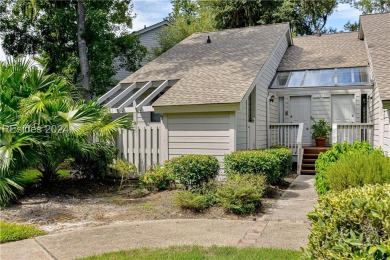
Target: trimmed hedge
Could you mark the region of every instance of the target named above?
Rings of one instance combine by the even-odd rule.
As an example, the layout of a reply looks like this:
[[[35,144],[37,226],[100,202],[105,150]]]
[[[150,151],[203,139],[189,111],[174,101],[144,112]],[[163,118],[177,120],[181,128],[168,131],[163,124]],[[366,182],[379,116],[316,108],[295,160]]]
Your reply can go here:
[[[279,158],[281,167],[281,175],[278,177],[281,179],[285,177],[292,171],[293,161],[293,157],[292,153],[290,149],[285,147],[281,147],[275,148],[271,147],[270,149],[266,150],[267,151],[272,154],[276,155]]]
[[[315,176],[316,180],[314,184],[318,194],[322,195],[329,191],[329,185],[327,179],[327,172],[330,165],[338,160],[342,154],[349,152],[356,151],[370,151],[374,150],[370,144],[366,142],[360,142],[356,141],[353,145],[346,142],[342,144],[336,144],[332,146],[332,148],[324,153],[320,153],[316,161],[315,166],[317,172]]]
[[[219,163],[216,157],[209,155],[181,155],[183,156],[176,157],[167,162],[166,166],[172,174],[173,179],[183,185],[188,189],[192,188],[196,188],[207,182],[214,179],[218,175],[220,167]]]
[[[309,238],[309,242],[304,254],[304,259],[387,259],[390,255],[390,184],[383,185],[367,185],[363,187],[348,189],[342,192],[331,192],[319,198],[319,204],[314,211],[307,216],[311,222],[311,229],[312,233]]]
[[[219,201],[226,210],[232,212],[236,214],[247,214],[255,212],[260,205],[260,200],[265,190],[265,177],[261,175],[249,174],[242,175],[238,174],[230,174],[228,179],[217,191],[217,197]]]
[[[293,160],[291,151],[287,148],[281,147],[283,148],[275,148],[263,150],[238,151],[224,156],[224,160],[225,166],[225,171],[229,174],[246,174],[250,173],[257,174],[261,174],[265,176],[268,183],[273,184],[277,184],[281,182],[286,175],[290,172],[292,168],[292,164]]]
[[[327,170],[327,182],[331,191],[342,191],[348,188],[355,187],[360,187],[366,184],[379,184],[390,183],[390,158],[384,156],[382,152],[377,150],[371,151],[355,151],[346,153],[340,156],[339,160],[329,166]]]

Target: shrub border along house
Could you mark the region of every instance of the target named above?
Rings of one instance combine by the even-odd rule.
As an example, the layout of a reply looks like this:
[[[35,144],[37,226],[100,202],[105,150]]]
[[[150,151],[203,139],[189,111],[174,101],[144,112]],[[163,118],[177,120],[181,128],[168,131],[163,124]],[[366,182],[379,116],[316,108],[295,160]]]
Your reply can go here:
[[[317,172],[315,176],[315,187],[319,195],[324,194],[330,190],[329,185],[327,181],[327,172],[330,165],[338,160],[342,154],[349,152],[356,151],[371,151],[375,149],[367,142],[360,142],[356,141],[355,143],[351,144],[345,142],[341,144],[341,145],[337,143],[333,145],[331,149],[323,153],[320,153],[317,160],[316,159],[315,168]]]
[[[246,174],[250,173],[255,174],[261,174],[265,176],[267,183],[272,184],[276,184],[280,183],[287,174],[291,171],[292,167],[292,154],[290,150],[286,148],[273,148],[269,149],[263,150],[258,150],[238,151],[224,156],[225,172],[228,174]]]
[[[362,187],[348,189],[341,192],[331,192],[320,197],[318,207],[307,216],[311,222],[311,232],[308,245],[304,255],[305,259],[388,259],[390,256],[390,184],[383,185],[366,185]]]
[[[225,171],[227,175],[227,180],[222,184],[217,185],[210,182],[218,175],[217,168],[218,162],[216,158],[211,156],[185,155],[178,157],[166,162],[163,167],[166,171],[165,174],[177,182],[183,184],[187,191],[180,191],[175,194],[175,204],[183,209],[187,209],[195,211],[202,211],[214,204],[218,203],[223,206],[225,210],[236,214],[247,214],[255,212],[258,208],[260,204],[260,200],[266,188],[266,182],[270,184],[277,184],[281,183],[283,179],[291,170],[293,161],[291,152],[288,148],[282,147],[276,147],[266,150],[259,150],[234,152],[225,156]],[[154,185],[158,185],[158,180]],[[212,171],[207,171],[211,168]]]

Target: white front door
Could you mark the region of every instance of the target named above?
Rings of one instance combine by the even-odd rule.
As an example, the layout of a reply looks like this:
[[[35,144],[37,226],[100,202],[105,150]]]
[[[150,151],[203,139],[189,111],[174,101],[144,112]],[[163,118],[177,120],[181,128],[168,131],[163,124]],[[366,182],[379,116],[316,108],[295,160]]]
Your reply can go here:
[[[354,95],[332,95],[332,122],[335,123],[355,123],[355,110]]]
[[[311,97],[309,96],[300,96],[296,97],[292,96],[291,98],[290,96],[290,122],[293,123],[304,123],[303,138],[303,142],[305,145],[309,145],[312,143],[311,132]]]

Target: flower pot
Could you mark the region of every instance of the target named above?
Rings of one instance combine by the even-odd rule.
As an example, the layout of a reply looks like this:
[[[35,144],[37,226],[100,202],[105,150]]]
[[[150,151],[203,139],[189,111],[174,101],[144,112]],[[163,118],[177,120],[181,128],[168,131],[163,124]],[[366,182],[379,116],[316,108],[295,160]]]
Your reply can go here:
[[[319,147],[323,147],[325,146],[326,138],[321,137],[317,137],[316,139],[315,137],[316,146]]]

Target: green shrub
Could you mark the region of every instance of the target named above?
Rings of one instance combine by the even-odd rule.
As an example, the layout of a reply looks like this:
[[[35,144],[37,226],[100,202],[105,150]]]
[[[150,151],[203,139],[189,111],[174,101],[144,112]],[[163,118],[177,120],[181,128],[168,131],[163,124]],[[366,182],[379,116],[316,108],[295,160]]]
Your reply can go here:
[[[246,174],[242,175],[238,174],[230,174],[226,182],[217,190],[217,196],[219,201],[226,210],[232,212],[236,214],[247,214],[255,212],[260,204],[260,199],[264,192],[265,188],[265,177],[261,175],[253,174]]]
[[[109,172],[108,165],[112,163],[117,156],[118,151],[115,147],[108,145],[100,143],[93,143],[85,145],[85,149],[78,150],[73,153],[73,158],[75,159],[71,162],[71,166],[75,173],[75,174],[83,178],[89,178],[87,179],[96,178],[104,178]]]
[[[279,181],[280,181],[290,173],[292,169],[293,163],[293,157],[292,153],[290,149],[285,147],[281,147],[275,148],[272,147],[266,151],[272,154],[277,156],[280,161],[280,165],[281,173],[280,171]]]
[[[137,168],[135,165],[135,164],[125,161],[121,159],[116,159],[118,160],[114,160],[114,163],[108,165],[111,169],[115,170],[120,174],[121,178],[120,184],[119,186],[119,190],[121,190],[123,186],[124,180],[128,178],[132,175],[135,175],[137,172]]]
[[[311,233],[305,255],[305,259],[385,259],[390,256],[390,184],[383,185],[365,185],[364,187],[348,189],[342,192],[331,192],[319,198],[319,204],[314,211],[307,216],[311,222]]]
[[[330,165],[327,171],[327,181],[329,185],[329,189],[333,191],[342,191],[348,188],[362,186],[366,184],[379,184],[390,183],[390,158],[384,156],[382,152],[375,150],[373,151],[357,151],[345,153],[334,163]]]
[[[279,182],[281,178],[281,162],[279,158],[274,154],[270,153],[265,150],[252,150],[250,151],[239,151],[231,153],[232,154],[225,155],[224,160],[225,169],[226,173],[231,174],[249,174],[247,173],[260,174],[265,175],[267,182],[271,184],[274,184]]]
[[[327,181],[327,170],[330,165],[338,160],[341,155],[350,151],[370,151],[374,150],[370,144],[366,142],[360,142],[356,141],[353,145],[346,142],[342,144],[336,144],[332,146],[332,148],[324,153],[320,153],[317,160],[316,159],[315,168],[317,172],[315,178],[316,178],[315,185],[318,194],[323,194],[329,191],[329,185]]]
[[[169,188],[170,188],[172,181],[172,174],[169,172],[167,168],[162,165],[158,165],[154,168],[151,167],[151,168],[147,170],[144,174],[140,176],[140,186],[147,189],[152,191],[157,190],[165,190]]]
[[[181,155],[183,156],[176,157],[166,163],[166,166],[172,174],[174,179],[187,188],[194,188],[198,187],[204,183],[214,179],[218,175],[219,171],[219,163],[216,157],[208,155]]]
[[[209,201],[209,200],[206,195],[199,194],[191,191],[185,190],[183,191],[179,191],[174,194],[174,204],[179,207],[183,209],[199,212],[203,211],[209,207],[210,206]]]

